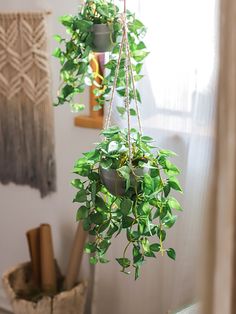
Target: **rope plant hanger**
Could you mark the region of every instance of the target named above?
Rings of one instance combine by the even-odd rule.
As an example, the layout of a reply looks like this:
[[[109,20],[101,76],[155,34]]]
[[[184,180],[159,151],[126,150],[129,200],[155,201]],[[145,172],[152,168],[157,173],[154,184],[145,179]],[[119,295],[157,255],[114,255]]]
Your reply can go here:
[[[84,156],[75,162],[74,173],[79,176],[72,181],[72,185],[78,190],[73,202],[79,203],[76,217],[86,231],[92,236],[92,240],[86,244],[85,251],[93,254],[89,261],[93,264],[108,262],[107,255],[113,238],[121,233],[126,235],[127,243],[116,260],[121,267],[122,272],[129,274],[132,266],[135,271],[135,278],[139,278],[141,266],[148,257],[154,257],[158,254],[175,259],[176,254],[174,248],[165,248],[164,243],[168,229],[175,224],[177,217],[174,212],[182,209],[177,199],[171,196],[172,190],[182,192],[177,176],[180,171],[169,159],[177,154],[169,150],[157,149],[152,138],[143,134],[139,108],[140,99],[135,84],[137,73],[139,74],[142,65],[137,65],[132,61],[141,62],[148,53],[142,50],[145,44],[139,41],[139,33],[143,28],[143,24],[135,18],[135,16],[126,9],[127,2],[124,0],[124,9],[117,19],[119,25],[115,25],[116,29],[121,30],[116,37],[114,48],[110,54],[110,58],[105,67],[109,69],[110,73],[104,77],[101,88],[104,93],[100,95],[99,102],[102,103],[106,99],[104,95],[109,96],[109,104],[104,129],[101,133],[104,137],[100,143],[92,150],[83,154]],[[111,116],[115,93],[123,97],[124,105],[121,111],[127,115],[127,128],[122,129],[117,126],[111,126]],[[115,4],[107,0],[87,0],[84,5],[88,7],[91,2],[99,12],[115,12],[114,8],[110,7],[109,3]],[[131,127],[131,103],[133,99],[138,122],[138,129]],[[70,20],[81,25],[85,15],[80,15],[79,24],[75,17]],[[81,37],[80,31],[76,30],[75,36]],[[87,49],[85,44],[82,49]],[[73,77],[73,83],[77,79]],[[88,29],[88,39],[90,34]]]
[[[114,82],[111,93],[111,100],[110,100],[108,112],[105,124],[105,129],[109,128],[111,121],[112,107],[116,88],[117,80],[120,68],[121,61],[122,55],[125,51],[125,84],[126,82],[125,91],[125,96],[124,100],[126,112],[127,113],[128,131],[129,153],[129,160],[131,164],[132,151],[130,134],[131,132],[131,124],[130,105],[130,101],[129,97],[130,91],[130,79],[132,85],[136,110],[138,119],[139,131],[142,135],[142,128],[140,114],[137,97],[135,85],[135,81],[133,72],[132,67],[130,51],[128,36],[126,16],[126,0],[124,0],[124,11],[121,17],[121,20],[123,32],[120,47],[117,65],[115,73]]]

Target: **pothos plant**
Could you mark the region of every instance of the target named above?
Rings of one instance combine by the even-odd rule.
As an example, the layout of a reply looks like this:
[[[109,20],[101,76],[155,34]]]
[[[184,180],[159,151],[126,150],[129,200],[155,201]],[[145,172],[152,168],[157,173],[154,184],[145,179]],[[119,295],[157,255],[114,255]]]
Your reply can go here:
[[[74,15],[66,15],[61,17],[60,21],[66,28],[69,38],[63,38],[59,35],[55,35],[55,39],[62,45],[54,50],[54,56],[60,59],[61,67],[60,73],[61,81],[61,85],[58,92],[58,96],[55,105],[60,105],[68,102],[74,110],[83,110],[84,105],[75,101],[75,97],[79,94],[83,93],[86,87],[94,84],[98,87],[93,91],[97,98],[97,106],[93,109],[99,110],[103,105],[106,100],[109,100],[111,88],[114,82],[115,74],[122,35],[122,13],[118,6],[115,5],[112,0],[86,0],[84,5],[80,7],[78,14]],[[142,77],[141,72],[144,60],[148,53],[143,38],[146,32],[146,29],[142,22],[136,18],[134,12],[126,11],[126,19],[128,30],[128,38],[135,81],[139,81]],[[91,62],[96,62],[93,51],[93,33],[92,29],[95,24],[106,24],[110,26],[112,30],[112,36],[113,46],[107,62],[104,66],[106,70],[103,78],[100,85],[96,81],[98,73],[92,69]],[[123,52],[120,65],[116,87],[116,91],[120,96],[124,96],[125,92],[125,72],[124,68],[125,60],[125,52]],[[118,107],[119,114],[124,114],[125,110],[123,107]],[[138,89],[136,92],[138,101],[142,102]],[[130,90],[130,100],[134,99],[134,92]],[[130,114],[135,115],[135,109]]]
[[[87,243],[85,249],[86,253],[93,253],[89,260],[92,264],[108,262],[106,254],[113,238],[118,236],[121,232],[126,233],[127,243],[122,254],[116,258],[123,273],[129,273],[132,265],[135,270],[135,278],[139,278],[141,266],[147,258],[154,257],[158,254],[167,254],[171,259],[175,259],[175,250],[171,248],[166,248],[164,244],[168,230],[175,224],[177,217],[174,212],[183,210],[178,201],[171,194],[172,190],[183,192],[177,177],[180,171],[169,159],[177,154],[169,150],[158,149],[154,146],[152,137],[142,135],[135,129],[131,129],[130,133],[126,130],[122,130],[114,126],[102,132],[104,140],[96,146],[94,150],[86,153],[75,164],[74,171],[79,177],[73,180],[72,184],[78,191],[74,199],[80,206],[77,212],[77,220],[82,222],[84,229],[94,236],[94,241]]]

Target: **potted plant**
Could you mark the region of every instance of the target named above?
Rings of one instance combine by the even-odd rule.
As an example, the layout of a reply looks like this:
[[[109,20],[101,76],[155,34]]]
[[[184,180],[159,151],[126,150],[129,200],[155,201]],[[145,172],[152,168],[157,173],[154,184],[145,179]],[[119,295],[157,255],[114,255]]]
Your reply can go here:
[[[167,254],[170,258],[175,259],[175,249],[164,247],[167,230],[175,224],[177,217],[173,212],[182,210],[180,204],[171,194],[171,190],[182,192],[178,179],[179,169],[169,160],[176,154],[169,150],[158,149],[154,146],[152,137],[143,135],[138,104],[142,100],[134,82],[142,79],[141,72],[144,60],[148,53],[142,39],[146,30],[142,22],[136,19],[134,14],[126,10],[126,0],[124,0],[124,13],[120,13],[112,2],[113,18],[112,22],[115,42],[109,57],[109,61],[105,64],[106,74],[102,79],[102,83],[94,92],[98,98],[98,110],[106,101],[110,102],[106,119],[105,128],[102,132],[104,139],[96,145],[95,149],[87,153],[75,163],[74,171],[79,177],[73,180],[72,184],[78,191],[73,201],[80,204],[77,213],[77,220],[81,222],[85,231],[94,236],[94,240],[86,244],[85,251],[92,254],[89,261],[93,264],[108,262],[106,254],[113,237],[117,236],[122,232],[126,232],[127,242],[122,255],[116,258],[124,273],[129,273],[132,265],[135,270],[135,278],[139,278],[141,266],[147,257],[155,257],[158,252],[162,255]],[[83,92],[85,85],[92,85],[98,73],[91,71],[89,62],[94,59],[91,48],[91,23],[99,23],[93,18],[99,6],[111,2],[102,0],[90,1],[86,0],[85,6],[93,3],[89,11],[93,16],[88,19],[84,17],[85,9],[77,16],[66,16],[62,18],[62,22],[66,27],[71,36],[69,40],[58,38],[59,42],[64,42],[66,50],[56,50],[56,56],[60,58],[62,66],[61,73],[63,83],[57,103],[71,102],[76,94]],[[127,114],[127,131],[116,126],[110,127],[112,106],[115,92],[123,98],[124,105],[116,108],[121,115]],[[139,131],[131,128],[131,115],[137,115]],[[104,10],[99,10],[98,14],[101,24],[102,16],[106,22],[108,13],[104,14]],[[128,256],[128,252],[132,248],[132,260]]]
[[[61,65],[60,75],[61,79],[61,84],[58,93],[57,100],[54,105],[61,105],[68,102],[74,110],[84,110],[84,105],[73,101],[77,95],[83,93],[86,87],[94,84],[98,87],[93,91],[97,97],[98,105],[93,109],[98,110],[103,106],[105,101],[109,99],[111,88],[114,82],[118,59],[120,46],[122,38],[123,18],[122,13],[119,8],[110,0],[86,0],[84,5],[80,9],[79,13],[75,15],[65,15],[61,17],[60,21],[66,28],[69,38],[62,38],[59,34],[53,37],[62,45],[53,52],[55,57],[59,58]],[[135,81],[139,81],[142,77],[141,72],[144,59],[148,54],[143,39],[146,29],[142,22],[136,18],[134,13],[127,11],[126,16],[126,21],[128,29],[128,38]],[[104,66],[106,70],[103,78],[98,72],[98,70],[92,71],[91,62],[96,62],[94,55],[94,51],[106,51],[110,50],[108,61]],[[125,70],[124,72],[125,53],[123,53],[116,86],[117,92],[122,98],[124,95]],[[98,85],[95,80],[97,76],[100,76],[102,83]],[[141,102],[140,94],[137,89],[138,100]],[[118,108],[120,114],[124,113],[124,109]],[[133,93],[130,93],[130,99],[134,98]]]
[[[115,26],[118,18],[116,13],[119,8],[110,1],[104,0],[93,0],[91,1],[87,1],[83,7],[81,13],[81,17],[84,21],[88,21],[90,24],[91,38],[90,38],[91,42],[91,48],[96,52],[107,52],[112,50],[114,40],[113,39],[114,35],[113,25]],[[90,37],[90,33],[88,36]]]
[[[179,203],[171,194],[171,190],[182,192],[178,179],[179,170],[169,159],[176,154],[168,150],[157,149],[154,145],[151,137],[141,135],[136,129],[122,130],[114,125],[101,133],[105,138],[91,151],[86,153],[75,163],[74,173],[81,176],[73,180],[72,184],[78,191],[73,201],[81,204],[77,212],[77,220],[82,222],[84,229],[94,236],[94,241],[87,243],[85,249],[86,253],[93,253],[89,260],[93,265],[98,262],[107,263],[106,253],[111,243],[112,238],[117,236],[122,232],[126,232],[127,242],[122,255],[116,258],[124,273],[129,273],[132,265],[135,270],[135,279],[139,277],[141,266],[147,257],[155,257],[158,252],[162,255],[167,254],[170,258],[175,259],[175,252],[173,248],[165,248],[164,246],[167,230],[175,224],[177,217],[173,210],[181,211],[182,209]],[[132,249],[132,260],[127,255],[128,249]]]

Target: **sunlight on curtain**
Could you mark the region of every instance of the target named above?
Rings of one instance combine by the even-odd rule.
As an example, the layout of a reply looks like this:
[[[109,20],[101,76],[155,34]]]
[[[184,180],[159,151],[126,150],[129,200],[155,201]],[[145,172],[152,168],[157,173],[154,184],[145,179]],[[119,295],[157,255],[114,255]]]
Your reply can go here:
[[[129,9],[135,9],[141,19],[148,28],[147,35],[145,39],[150,54],[145,64],[145,77],[139,85],[143,103],[140,107],[144,130],[145,134],[151,135],[156,139],[158,146],[171,149],[177,152],[179,156],[175,161],[183,171],[180,179],[185,192],[181,200],[185,210],[180,216],[174,228],[170,232],[166,245],[175,248],[177,252],[177,261],[173,262],[166,257],[160,257],[145,264],[140,280],[136,282],[131,278],[119,273],[119,268],[114,261],[105,267],[98,265],[96,268],[94,313],[99,314],[165,314],[170,310],[175,310],[196,301],[196,277],[200,275],[199,264],[199,250],[201,245],[202,227],[204,220],[205,199],[208,191],[209,167],[211,160],[212,145],[217,64],[217,0],[164,0],[128,0]],[[125,241],[120,237],[110,252],[110,259],[115,258],[122,250]],[[114,107],[113,114],[113,122],[126,127],[126,122],[120,119]],[[103,301],[106,294],[106,302]]]

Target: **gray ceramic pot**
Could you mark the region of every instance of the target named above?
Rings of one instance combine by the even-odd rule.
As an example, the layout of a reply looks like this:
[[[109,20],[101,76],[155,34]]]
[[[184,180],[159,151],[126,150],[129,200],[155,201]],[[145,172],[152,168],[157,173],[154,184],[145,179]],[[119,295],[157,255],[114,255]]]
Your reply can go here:
[[[100,174],[101,180],[102,182],[110,193],[116,196],[124,196],[125,192],[125,181],[118,173],[115,169],[105,169],[101,167],[100,168]],[[144,174],[149,172],[149,168],[138,168],[134,170],[136,176],[143,176]],[[134,175],[132,173],[131,178],[131,182],[136,182]]]
[[[91,29],[92,33],[93,40],[92,43],[92,47],[95,52],[104,52],[111,51],[113,47],[113,43],[112,40],[113,36],[113,32],[112,27],[106,24],[94,24]]]

